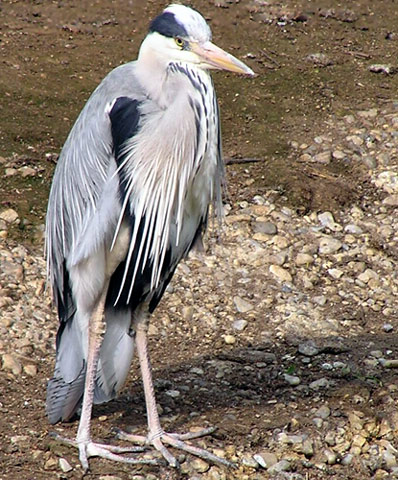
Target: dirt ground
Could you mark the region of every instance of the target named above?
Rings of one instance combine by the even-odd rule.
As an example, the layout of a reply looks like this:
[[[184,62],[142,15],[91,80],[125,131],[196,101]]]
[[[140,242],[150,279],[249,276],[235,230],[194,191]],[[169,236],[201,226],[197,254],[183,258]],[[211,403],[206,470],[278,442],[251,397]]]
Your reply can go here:
[[[328,210],[337,217],[366,195],[370,202],[374,193],[361,166],[343,161],[306,165],[299,161],[291,142],[310,143],[315,136],[323,134],[326,122],[360,109],[379,107],[396,98],[398,75],[371,73],[368,67],[372,64],[396,64],[398,40],[397,3],[391,0],[362,0],[345,3],[331,0],[279,2],[275,1],[228,0],[214,1],[198,0],[190,3],[208,19],[212,28],[214,42],[245,61],[258,75],[253,80],[222,73],[214,74],[222,114],[224,156],[234,162],[227,166],[230,202],[233,206],[258,194],[271,198],[276,205],[289,207],[301,215]],[[30,252],[41,255],[43,239],[37,234],[38,226],[44,223],[46,203],[57,155],[79,111],[95,86],[110,69],[135,57],[149,21],[167,3],[151,1],[92,0],[88,1],[5,1],[0,2],[0,160],[4,163],[12,159],[17,166],[33,166],[40,174],[33,176],[0,176],[0,210],[11,207],[25,220],[11,231],[9,240],[22,243]],[[190,385],[192,368],[198,368],[213,358],[224,359],[231,355],[229,348],[216,333],[211,337],[192,336],[182,329],[150,346],[155,377],[163,380],[158,383],[158,403],[178,416],[170,419],[173,428],[178,430],[192,411],[208,424],[221,425],[214,438],[214,446],[237,445],[261,449],[266,443],[268,432],[288,425],[293,415],[299,419],[317,400],[314,394],[298,394],[292,407],[290,392],[277,375],[289,362],[271,366],[261,380],[244,368],[252,362],[251,343],[241,344],[234,354],[235,367],[226,385],[211,368],[200,380],[207,394],[197,395],[193,389],[187,389],[177,401],[166,394],[176,384]],[[17,378],[0,370],[0,479],[79,478],[79,469],[69,473],[44,468],[43,450],[62,457],[77,465],[76,453],[51,441],[44,409],[45,385],[53,367],[53,357],[35,359],[40,366],[37,376]],[[138,372],[135,367],[120,399],[95,409],[94,436],[111,440],[110,425],[121,427],[133,425],[142,432],[145,428],[143,397]],[[336,389],[327,393],[330,404],[350,406],[353,391],[359,393],[366,387],[375,395],[381,385],[394,382],[394,371],[388,371],[380,378],[370,380],[361,376],[338,379]],[[346,350],[339,352],[339,359],[359,361],[370,341],[378,348],[397,350],[395,337],[372,336],[374,317],[361,318],[363,330],[370,336],[346,338]],[[128,467],[93,459],[90,479],[113,474],[116,478],[131,478]],[[255,348],[273,352],[278,359],[286,359],[298,347],[288,339],[275,339],[275,344]],[[313,470],[305,478],[364,478],[363,470],[353,469],[329,472]],[[186,476],[164,467],[139,470],[153,478],[172,479]],[[30,432],[28,445],[11,444],[8,438]],[[74,435],[76,422],[63,427],[67,434]],[[334,308],[332,315],[344,317],[348,310]],[[256,478],[269,478],[267,473],[258,473]],[[257,160],[246,164],[245,159]]]

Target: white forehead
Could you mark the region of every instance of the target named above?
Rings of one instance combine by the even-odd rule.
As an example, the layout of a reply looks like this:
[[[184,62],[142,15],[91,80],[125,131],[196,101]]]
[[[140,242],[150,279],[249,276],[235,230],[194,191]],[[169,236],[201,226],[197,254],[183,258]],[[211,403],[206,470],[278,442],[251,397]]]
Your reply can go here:
[[[186,6],[177,4],[172,4],[167,7],[163,12],[169,12],[174,14],[176,21],[185,28],[190,38],[197,41],[203,42],[211,40],[211,31],[206,21],[200,13]]]

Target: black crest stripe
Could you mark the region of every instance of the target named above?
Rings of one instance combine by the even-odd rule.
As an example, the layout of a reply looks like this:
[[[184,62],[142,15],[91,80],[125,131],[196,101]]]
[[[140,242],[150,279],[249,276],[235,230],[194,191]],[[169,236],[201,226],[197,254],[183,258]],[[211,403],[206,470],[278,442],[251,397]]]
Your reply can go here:
[[[149,32],[156,32],[167,37],[187,37],[188,34],[184,26],[179,23],[176,19],[175,15],[170,12],[163,12],[150,23]]]

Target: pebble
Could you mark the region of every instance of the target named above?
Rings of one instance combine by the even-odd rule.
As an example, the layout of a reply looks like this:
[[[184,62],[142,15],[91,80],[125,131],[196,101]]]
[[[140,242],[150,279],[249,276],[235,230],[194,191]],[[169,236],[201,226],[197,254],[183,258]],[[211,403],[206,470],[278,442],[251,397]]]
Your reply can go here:
[[[313,162],[314,162],[326,165],[330,163],[331,159],[331,152],[329,151],[326,151],[322,152],[313,156]]]
[[[276,453],[264,451],[257,454],[253,455],[253,457],[263,469],[268,469],[277,463],[278,459]]]
[[[267,470],[270,475],[276,475],[281,473],[290,471],[292,467],[291,462],[286,459],[282,459],[270,467]]]
[[[224,335],[223,337],[226,344],[231,345],[235,344],[236,342],[236,337],[235,337],[232,335]]]
[[[298,348],[298,352],[303,355],[310,357],[314,356],[319,354],[320,351],[313,341],[309,341],[304,343],[299,344]]]
[[[170,397],[174,398],[178,398],[181,394],[180,391],[176,390],[168,390],[164,393]]]
[[[196,471],[200,473],[203,473],[208,471],[210,467],[208,463],[200,458],[195,458],[189,461],[191,467]]]
[[[253,305],[248,301],[238,296],[235,296],[233,299],[234,303],[236,308],[239,313],[244,313],[248,312],[253,309]]]
[[[277,234],[277,228],[275,224],[271,222],[267,221],[255,221],[253,225],[253,231],[256,233],[261,233],[269,235],[273,235]]]
[[[13,209],[9,208],[0,212],[0,219],[10,224],[15,223],[19,218],[19,216],[17,212]]]
[[[257,469],[259,467],[259,463],[254,457],[256,456],[252,455],[254,456],[247,456],[242,458],[242,463],[244,466]]]
[[[73,470],[73,469],[69,462],[64,458],[59,458],[59,466],[61,470],[65,473],[67,473]]]
[[[314,261],[314,259],[312,255],[305,253],[298,253],[296,257],[295,262],[297,266],[309,265],[313,263]]]
[[[5,370],[11,371],[16,377],[22,373],[22,365],[21,363],[15,355],[5,353],[5,354],[2,355],[2,363],[3,361],[2,368]]]
[[[233,323],[233,327],[235,330],[242,331],[247,327],[248,323],[246,320],[240,319],[239,320],[235,320]]]
[[[315,412],[315,416],[323,419],[327,419],[330,415],[331,412],[329,407],[327,405],[323,405]]]
[[[344,227],[344,231],[351,234],[358,235],[362,234],[363,232],[362,228],[357,225],[353,224],[349,224]]]
[[[324,255],[333,254],[339,251],[342,247],[342,242],[339,240],[335,238],[329,237],[322,237],[319,243],[319,248],[318,250],[321,255]]]
[[[283,282],[292,282],[292,277],[288,270],[278,265],[274,264],[269,267],[270,272],[280,281]]]
[[[286,374],[283,375],[285,381],[289,384],[293,386],[296,386],[300,384],[301,383],[301,379],[297,376]]]
[[[328,211],[327,211],[319,214],[318,215],[318,219],[321,224],[322,225],[334,230],[336,223],[332,213]]]
[[[330,383],[327,378],[321,378],[310,383],[309,386],[312,390],[316,390],[326,388],[328,388]]]

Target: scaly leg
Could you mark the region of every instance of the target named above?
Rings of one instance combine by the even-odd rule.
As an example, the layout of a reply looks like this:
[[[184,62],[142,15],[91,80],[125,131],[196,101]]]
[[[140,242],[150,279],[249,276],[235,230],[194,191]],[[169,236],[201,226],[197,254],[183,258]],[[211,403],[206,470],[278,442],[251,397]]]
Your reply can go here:
[[[128,434],[120,431],[117,433],[119,438],[124,439],[141,444],[151,444],[158,450],[171,466],[177,467],[178,463],[176,459],[163,444],[169,445],[183,451],[190,453],[208,461],[230,467],[235,467],[234,464],[203,449],[190,445],[183,441],[204,436],[214,432],[215,428],[211,428],[205,429],[199,432],[194,432],[181,435],[177,434],[164,432],[160,424],[160,420],[157,410],[149,357],[147,343],[148,315],[141,310],[135,313],[133,319],[133,326],[136,335],[135,337],[137,352],[139,359],[146,403],[148,428],[148,437]]]
[[[154,460],[137,459],[127,456],[119,455],[125,453],[143,451],[143,448],[126,448],[93,442],[91,438],[91,419],[96,375],[102,338],[104,331],[104,324],[103,317],[108,285],[106,284],[98,303],[90,319],[89,325],[87,366],[81,415],[76,440],[71,440],[55,435],[57,439],[69,445],[73,445],[79,449],[79,458],[85,473],[89,469],[88,458],[97,456],[111,460],[128,463],[137,464],[156,464],[160,463]]]

